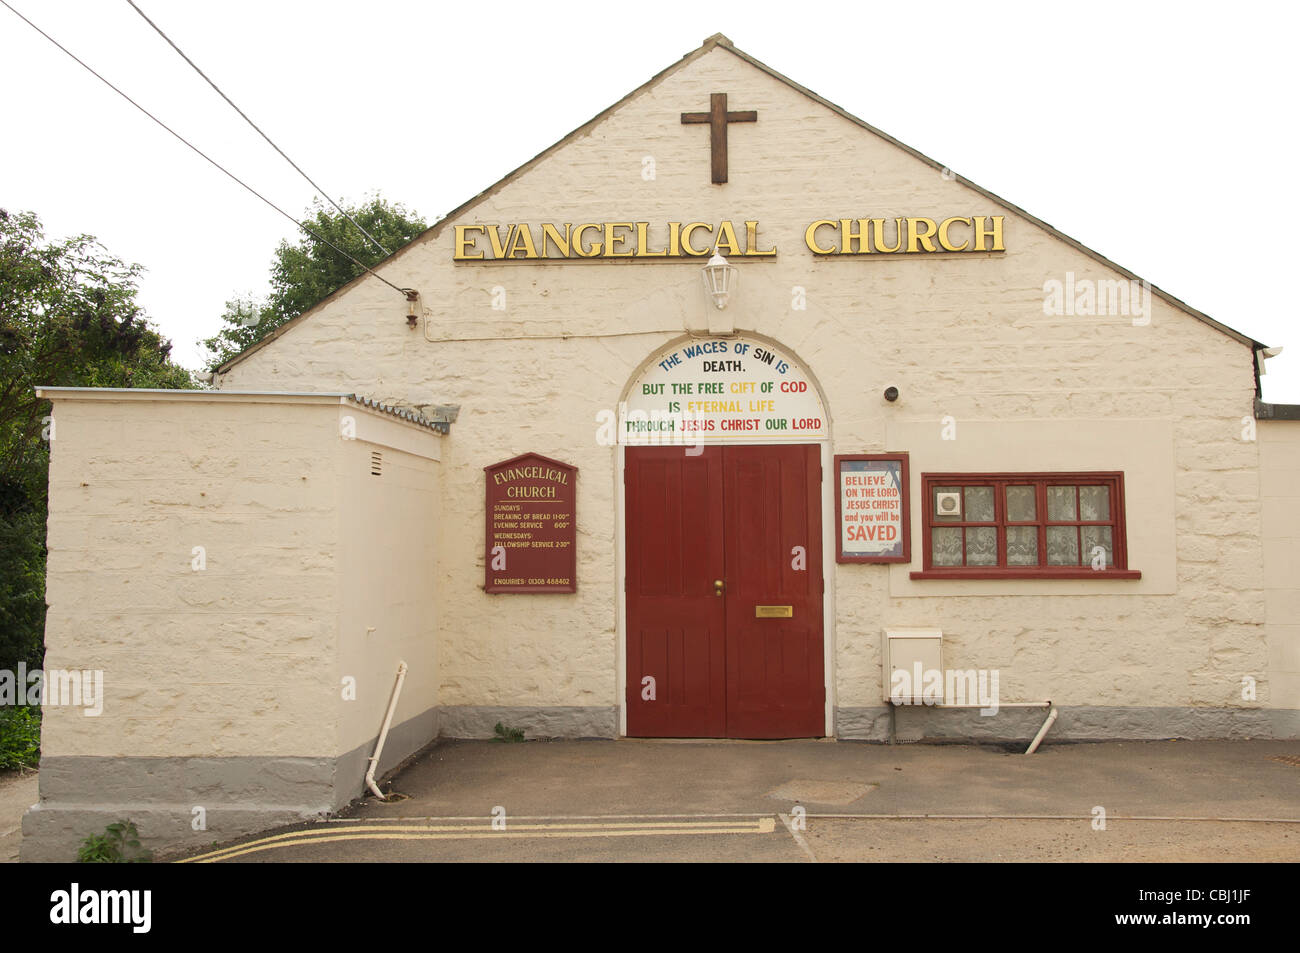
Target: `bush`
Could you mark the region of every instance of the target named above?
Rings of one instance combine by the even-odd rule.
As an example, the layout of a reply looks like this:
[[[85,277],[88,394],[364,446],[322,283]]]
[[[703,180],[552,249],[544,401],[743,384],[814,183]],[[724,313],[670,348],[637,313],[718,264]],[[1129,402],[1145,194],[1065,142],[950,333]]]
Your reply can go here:
[[[43,660],[43,634],[45,618],[45,557],[46,512],[44,503],[31,504],[20,498],[20,489],[0,478],[0,669],[16,670],[20,662],[25,662],[29,669],[40,667]],[[44,479],[44,468],[33,467],[33,472],[40,469],[39,478]]]
[[[18,705],[14,706],[0,706],[0,771],[21,767],[36,767],[39,761],[40,745],[41,709],[37,706]]]

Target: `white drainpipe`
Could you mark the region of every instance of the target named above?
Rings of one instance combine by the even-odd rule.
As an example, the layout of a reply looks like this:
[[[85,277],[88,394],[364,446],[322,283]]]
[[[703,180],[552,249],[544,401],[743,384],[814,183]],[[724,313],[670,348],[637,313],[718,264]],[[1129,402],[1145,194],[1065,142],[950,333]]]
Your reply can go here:
[[[1039,730],[1025,754],[1030,755],[1034,753],[1051,727],[1054,723],[1058,716],[1058,710],[1053,707],[1050,711],[1045,721]]]
[[[1034,753],[1057,718],[1059,713],[1057,709],[1051,706],[1051,700],[1043,702],[1024,702],[1000,703],[995,707],[999,709],[1006,708],[1028,708],[1047,707],[1051,709],[1046,718],[1025,754],[1029,755]],[[950,709],[959,709],[988,708],[994,706],[977,703],[965,704],[944,704],[933,705],[928,707]]]
[[[379,800],[386,800],[375,780],[375,774],[398,701],[405,676],[407,672],[407,664],[403,661],[399,661],[396,680],[378,739],[376,748],[373,755],[369,760],[369,766],[365,779],[365,784],[375,795]]]

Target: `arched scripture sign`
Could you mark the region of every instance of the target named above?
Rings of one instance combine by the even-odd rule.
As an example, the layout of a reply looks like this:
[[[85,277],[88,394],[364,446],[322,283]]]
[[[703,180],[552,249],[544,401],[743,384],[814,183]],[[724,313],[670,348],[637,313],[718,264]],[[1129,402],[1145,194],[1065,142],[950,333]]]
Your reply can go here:
[[[766,342],[742,338],[694,338],[658,355],[634,381],[618,420],[619,443],[634,446],[686,445],[721,442],[811,442],[828,436],[826,415],[816,386],[798,362]]]

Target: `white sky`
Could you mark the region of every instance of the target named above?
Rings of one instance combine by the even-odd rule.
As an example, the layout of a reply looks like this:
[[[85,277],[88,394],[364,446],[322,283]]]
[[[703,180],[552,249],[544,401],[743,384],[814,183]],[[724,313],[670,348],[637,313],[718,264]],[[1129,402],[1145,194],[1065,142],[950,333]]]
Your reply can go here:
[[[430,224],[583,123],[717,32],[787,76],[1054,226],[1216,319],[1287,353],[1268,362],[1264,399],[1300,404],[1300,334],[1292,286],[1297,193],[1294,51],[1300,14],[1296,4],[1089,3],[1069,5],[916,2],[796,3],[420,3],[395,0],[136,0],[139,5],[300,165],[337,199],[356,200],[375,190],[420,212]],[[0,207],[37,212],[52,238],[88,231],[120,257],[147,266],[139,299],[188,367],[200,365],[199,338],[216,332],[224,301],[237,293],[265,294],[273,248],[295,228],[182,146],[10,13],[0,7]],[[123,0],[7,0],[81,58],[293,215],[303,213],[313,190],[225,104]]]

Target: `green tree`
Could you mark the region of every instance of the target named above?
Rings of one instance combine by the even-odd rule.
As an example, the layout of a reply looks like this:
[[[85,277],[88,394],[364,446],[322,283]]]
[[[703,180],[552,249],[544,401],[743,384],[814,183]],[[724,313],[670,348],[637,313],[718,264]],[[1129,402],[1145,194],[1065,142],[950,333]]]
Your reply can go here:
[[[295,245],[283,240],[275,251],[270,277],[271,293],[264,301],[245,295],[228,300],[221,316],[222,328],[216,335],[200,342],[211,354],[206,367],[212,371],[287,321],[299,316],[338,288],[362,274],[364,269],[306,232]],[[422,217],[398,203],[390,203],[377,195],[360,204],[344,207],[348,214],[391,253],[410,242],[427,228]],[[386,256],[336,209],[326,207],[317,198],[303,220],[319,236],[356,259],[372,267]]]
[[[39,665],[43,655],[45,537],[51,403],[36,398],[36,386],[75,386],[187,388],[196,386],[189,371],[170,361],[170,346],[148,322],[135,299],[141,266],[122,262],[86,234],[49,243],[34,212],[10,213],[0,208],[0,668],[11,668],[20,660]]]

